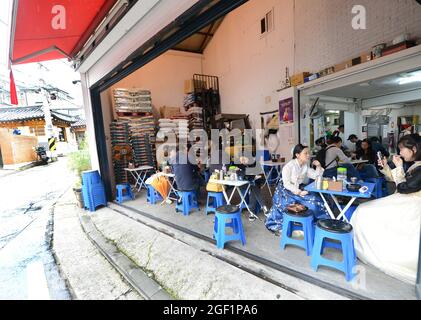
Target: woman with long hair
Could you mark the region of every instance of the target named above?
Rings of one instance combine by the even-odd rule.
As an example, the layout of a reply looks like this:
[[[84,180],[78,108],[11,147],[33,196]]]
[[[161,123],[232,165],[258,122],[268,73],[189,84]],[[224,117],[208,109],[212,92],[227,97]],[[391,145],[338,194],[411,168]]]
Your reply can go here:
[[[419,250],[421,217],[421,139],[419,135],[412,134],[404,137],[399,141],[400,156],[393,156],[393,162],[396,168],[392,170],[388,165],[385,157],[378,165],[383,168],[381,171],[389,181],[393,181],[396,185],[396,193],[388,197],[365,203],[359,206],[355,212],[350,222],[354,229],[356,255],[364,262],[373,265],[388,274],[407,282],[415,283],[417,271]],[[405,172],[403,164],[403,160],[415,163]]]
[[[293,149],[293,160],[286,164],[282,171],[282,180],[280,181],[273,198],[273,205],[265,224],[268,230],[278,235],[282,230],[283,214],[291,204],[300,204],[306,206],[308,209],[313,211],[316,219],[329,218],[328,213],[324,207],[322,199],[317,195],[309,193],[303,189],[309,179],[315,179],[319,176],[323,176],[324,170],[318,160],[314,161],[312,165],[316,167],[316,171],[309,166],[310,158],[310,151],[308,147],[300,144]]]

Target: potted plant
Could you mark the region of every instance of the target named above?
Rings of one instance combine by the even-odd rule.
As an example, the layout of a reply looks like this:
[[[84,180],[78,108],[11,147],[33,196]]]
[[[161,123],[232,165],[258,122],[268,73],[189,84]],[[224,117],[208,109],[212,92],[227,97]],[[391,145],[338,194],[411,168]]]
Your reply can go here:
[[[78,151],[70,153],[68,163],[69,168],[76,173],[77,179],[73,188],[79,207],[83,208],[84,204],[83,205],[82,188],[82,174],[84,171],[91,170],[91,166],[90,157],[89,153],[88,146],[84,139],[80,144]]]

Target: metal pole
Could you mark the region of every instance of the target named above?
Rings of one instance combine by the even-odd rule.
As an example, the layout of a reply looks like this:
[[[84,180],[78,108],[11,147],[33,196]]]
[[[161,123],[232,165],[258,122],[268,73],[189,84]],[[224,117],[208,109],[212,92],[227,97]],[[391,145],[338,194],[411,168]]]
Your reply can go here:
[[[421,233],[420,235],[420,242],[419,253],[418,270],[418,276],[416,286],[416,293],[419,300],[421,300]]]

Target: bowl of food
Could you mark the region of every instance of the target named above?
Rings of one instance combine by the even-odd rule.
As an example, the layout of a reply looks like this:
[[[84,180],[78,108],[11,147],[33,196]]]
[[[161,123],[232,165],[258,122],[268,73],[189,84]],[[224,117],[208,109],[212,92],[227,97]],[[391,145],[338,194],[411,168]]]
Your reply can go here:
[[[352,183],[354,184],[348,184],[346,187],[348,191],[353,192],[359,192],[359,191],[362,186],[360,184],[356,184]]]
[[[306,206],[305,206],[301,204],[292,204],[286,207],[288,212],[297,214],[298,213],[303,213],[309,210],[308,209]]]

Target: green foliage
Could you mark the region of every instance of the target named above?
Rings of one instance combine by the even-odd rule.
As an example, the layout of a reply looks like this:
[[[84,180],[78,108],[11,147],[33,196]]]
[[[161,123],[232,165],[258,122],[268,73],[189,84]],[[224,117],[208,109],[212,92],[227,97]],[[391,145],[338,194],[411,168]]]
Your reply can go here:
[[[75,152],[70,153],[68,157],[68,163],[69,169],[73,171],[77,174],[78,180],[76,187],[80,187],[82,182],[82,172],[86,171],[91,170],[91,165],[90,156],[88,148],[88,145],[85,139],[80,143],[80,145],[79,150]]]

